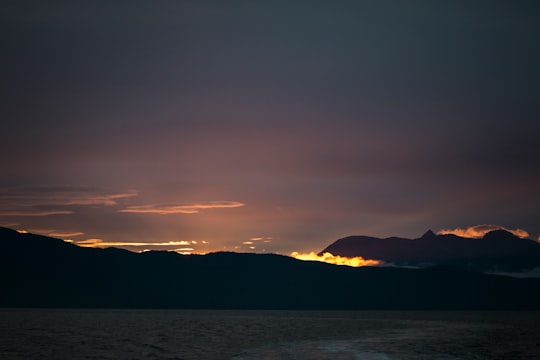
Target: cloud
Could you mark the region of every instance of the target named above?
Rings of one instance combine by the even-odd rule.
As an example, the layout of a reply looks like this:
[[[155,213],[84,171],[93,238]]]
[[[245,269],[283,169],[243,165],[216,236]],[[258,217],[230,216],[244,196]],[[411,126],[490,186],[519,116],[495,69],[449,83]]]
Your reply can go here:
[[[176,252],[183,255],[187,255],[191,254],[194,249],[192,248],[187,247],[185,248],[173,249],[172,251]]]
[[[159,242],[154,243],[150,242],[107,242],[97,238],[90,239],[82,240],[74,242],[78,245],[85,247],[110,247],[133,246],[137,247],[140,246],[153,246],[168,247],[187,246],[195,243],[192,241],[187,241],[183,240],[179,241]]]
[[[264,252],[268,251],[263,247],[265,243],[266,244],[271,243],[273,238],[271,237],[253,236],[255,237],[251,237],[247,240],[241,242],[241,246],[236,246],[235,249],[246,249],[246,248],[251,250],[260,249],[260,251]]]
[[[118,193],[112,193],[104,189],[88,187],[34,187],[32,188],[8,188],[0,189],[0,196],[2,202],[19,203],[27,205],[84,205],[101,205],[110,206],[119,204],[116,200],[137,196],[138,192],[134,190]]]
[[[67,238],[80,236],[85,234],[83,232],[77,231],[73,231],[63,232],[51,229],[42,229],[30,228],[32,229],[24,228],[20,228],[16,230],[20,233],[25,233],[40,234],[48,236],[62,239],[65,241],[69,241],[73,242],[73,240]]]
[[[253,237],[248,240],[253,241],[263,241],[264,243],[268,243],[272,242],[273,238],[271,237]]]
[[[78,241],[69,239],[63,241],[69,242],[81,247],[98,248],[116,247],[119,248],[136,248],[132,251],[139,252],[143,252],[155,250],[163,250],[175,252],[182,254],[192,254],[195,250],[193,245],[197,245],[197,241],[191,240],[186,240],[163,242],[111,242],[98,238],[89,238],[91,239],[80,240]],[[139,249],[144,246],[144,249]],[[206,244],[208,242],[202,242]]]
[[[157,204],[134,206],[130,206],[124,209],[119,210],[119,212],[132,213],[146,213],[163,215],[174,214],[192,214],[199,213],[201,210],[210,209],[235,208],[245,206],[243,203],[230,201],[220,201],[216,202],[181,205],[171,205]]]
[[[20,226],[22,224],[16,223],[3,223],[1,224],[0,225],[1,227],[12,228]]]
[[[57,215],[66,215],[73,214],[73,210],[65,208],[72,206],[88,206],[92,205],[111,206],[118,205],[118,200],[131,197],[138,195],[137,191],[132,190],[124,192],[111,192],[103,189],[86,187],[34,187],[32,188],[4,188],[0,189],[0,216],[23,217],[37,217]]]
[[[72,214],[74,211],[64,210],[40,210],[29,208],[24,208],[22,207],[18,210],[11,211],[9,210],[0,210],[0,216],[11,217],[37,217],[57,215],[65,215]]]
[[[43,234],[47,236],[59,238],[64,239],[70,237],[75,237],[83,235],[85,233],[78,231],[63,232],[50,229],[38,229],[34,228],[30,230],[30,231],[35,234]],[[16,230],[20,232],[22,231],[27,232],[30,232],[25,229],[21,230]]]
[[[84,235],[84,233],[82,232],[51,232],[47,234],[49,236],[63,238],[70,237],[74,237]]]
[[[438,234],[451,234],[463,237],[472,238],[481,238],[487,233],[491,231],[500,230],[504,230],[509,232],[520,238],[527,238],[530,236],[528,232],[519,228],[512,230],[499,225],[481,224],[482,225],[477,225],[466,228],[444,229],[438,231]]]
[[[349,257],[336,256],[326,251],[321,257],[314,252],[306,253],[291,252],[291,256],[297,259],[307,261],[317,261],[324,262],[332,264],[341,265],[345,265],[354,267],[369,266],[373,266],[382,264],[381,260],[366,259],[359,257],[347,258]]]

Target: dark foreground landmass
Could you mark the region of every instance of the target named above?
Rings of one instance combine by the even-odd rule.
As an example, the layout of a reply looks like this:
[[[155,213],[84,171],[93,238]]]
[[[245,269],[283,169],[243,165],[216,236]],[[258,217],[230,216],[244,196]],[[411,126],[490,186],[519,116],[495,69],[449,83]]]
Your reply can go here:
[[[281,255],[263,254],[217,253],[205,255],[181,255],[170,252],[152,252],[136,253],[114,248],[103,249],[81,248],[58,239],[22,233],[0,227],[0,307],[149,308],[254,309],[389,309],[410,310],[419,309],[464,310],[487,309],[540,309],[540,279],[522,279],[478,273],[450,267],[435,267],[424,269],[383,268],[373,267],[354,268],[315,262],[305,262]]]

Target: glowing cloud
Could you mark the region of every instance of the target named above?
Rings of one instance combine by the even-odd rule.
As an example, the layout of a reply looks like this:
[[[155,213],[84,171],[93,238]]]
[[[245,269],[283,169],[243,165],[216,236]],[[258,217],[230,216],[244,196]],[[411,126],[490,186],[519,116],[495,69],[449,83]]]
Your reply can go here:
[[[82,232],[51,232],[47,234],[49,236],[62,238],[69,237],[74,237],[84,235],[84,233]]]
[[[36,229],[34,228],[29,231],[26,229],[20,229],[16,230],[17,232],[22,233],[27,233],[31,232],[34,234],[44,234],[47,236],[54,237],[66,240],[66,238],[80,236],[85,234],[82,232],[59,232],[54,230],[48,229]]]
[[[498,225],[483,224],[481,225],[477,225],[466,228],[444,229],[438,231],[438,234],[451,234],[463,237],[472,238],[481,238],[487,233],[491,231],[498,230],[504,230],[509,232],[520,238],[527,238],[530,236],[529,233],[524,230],[520,229],[516,229],[512,230]]]
[[[365,259],[361,257],[355,257],[351,258],[339,256],[335,256],[331,253],[327,252],[320,256],[313,252],[301,254],[297,252],[292,252],[291,256],[297,259],[307,261],[317,261],[324,262],[337,265],[344,265],[353,267],[370,266],[380,265],[383,261],[370,259]]]
[[[176,252],[183,255],[190,255],[194,249],[189,247],[185,247],[187,248],[182,248],[171,250],[172,251]]]
[[[119,212],[132,213],[146,213],[163,215],[174,214],[194,214],[206,209],[212,209],[235,208],[244,206],[245,204],[238,202],[223,201],[221,202],[213,202],[196,204],[182,205],[168,205],[156,204],[136,206],[130,206],[125,209],[119,210]]]
[[[253,237],[248,240],[253,241],[262,241],[266,243],[268,243],[272,242],[273,237]]]
[[[108,242],[98,238],[93,238],[89,239],[76,241],[72,240],[63,240],[69,242],[81,247],[99,248],[114,247],[134,247],[136,248],[145,247],[141,250],[137,249],[136,252],[140,253],[155,250],[164,250],[178,253],[183,255],[192,254],[195,250],[191,245],[198,243],[193,240],[188,241],[184,240],[179,241],[159,242],[154,243],[146,242]]]
[[[99,247],[98,244],[103,243],[103,240],[98,238],[89,238],[91,239],[80,240],[75,242],[78,246],[87,247]]]
[[[111,206],[118,205],[117,200],[136,196],[139,194],[135,191],[130,191],[130,192],[114,194],[99,194],[71,193],[61,194],[57,195],[55,199],[55,203],[59,205],[98,205]]]
[[[77,245],[85,247],[105,247],[128,246],[136,246],[134,247],[143,246],[161,246],[166,247],[170,246],[174,247],[179,246],[185,246],[193,244],[193,242],[184,240],[180,241],[174,241],[153,243],[145,242],[106,242],[101,239],[85,239],[87,240],[76,241]]]

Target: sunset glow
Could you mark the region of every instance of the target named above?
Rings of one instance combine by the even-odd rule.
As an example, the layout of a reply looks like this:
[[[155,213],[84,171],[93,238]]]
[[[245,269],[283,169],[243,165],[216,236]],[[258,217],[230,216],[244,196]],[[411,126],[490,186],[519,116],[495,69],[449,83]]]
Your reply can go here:
[[[182,248],[171,250],[178,253],[182,255],[191,255],[194,250],[193,248],[187,247],[186,248]]]
[[[527,238],[530,236],[528,232],[524,230],[520,229],[508,229],[504,227],[497,225],[484,224],[480,225],[477,225],[466,228],[445,229],[438,231],[438,234],[444,235],[445,234],[451,234],[463,237],[474,238],[481,238],[487,233],[491,231],[498,230],[504,230],[509,232],[520,238]]]
[[[87,239],[85,240],[77,241],[76,244],[82,247],[112,247],[133,246],[137,247],[142,246],[160,246],[165,247],[174,246],[182,246],[196,244],[196,241],[186,241],[184,240],[180,241],[158,242],[153,243],[151,242],[107,242],[100,239]]]
[[[320,256],[314,252],[306,253],[302,253],[294,252],[290,255],[298,260],[311,261],[317,261],[324,262],[337,265],[344,265],[354,267],[369,266],[373,266],[380,265],[382,262],[378,260],[369,259],[365,259],[361,257],[357,257],[347,258],[349,257],[336,256],[328,252],[327,252]]]
[[[194,248],[195,253],[226,251],[296,255],[317,261],[368,264],[375,260],[318,256],[335,240],[356,235],[418,239],[428,230],[478,239],[490,230],[505,229],[522,238],[539,239],[540,160],[540,74],[537,61],[540,57],[540,2],[500,2],[448,1],[344,1],[130,1],[125,4],[106,1],[32,1],[2,1],[2,29],[8,41],[2,61],[3,119],[0,165],[0,223],[41,235],[71,240],[84,247],[121,247],[132,251]],[[376,254],[344,252],[329,248],[336,255],[360,255],[385,261]]]

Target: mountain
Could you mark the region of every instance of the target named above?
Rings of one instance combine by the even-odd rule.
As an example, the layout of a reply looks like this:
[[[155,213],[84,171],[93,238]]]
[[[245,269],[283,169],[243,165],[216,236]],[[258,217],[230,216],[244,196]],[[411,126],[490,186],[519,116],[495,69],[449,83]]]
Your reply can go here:
[[[491,272],[521,272],[540,267],[540,243],[527,239],[521,239],[509,232],[502,230],[488,232],[483,238],[478,239],[461,237],[449,234],[445,235],[437,235],[430,231],[426,232],[422,237],[415,239],[392,237],[384,239],[366,236],[350,236],[336,241],[320,252],[329,252],[335,255],[350,257],[360,256],[367,259],[375,259],[398,265],[419,266],[448,265],[474,271]]]
[[[32,234],[22,234],[6,228],[0,229],[0,307],[158,308],[257,309],[540,309],[540,279],[522,279],[478,273],[442,266],[418,270],[386,267],[369,267],[357,268],[297,260],[286,256],[271,254],[213,253],[205,255],[182,255],[172,252],[154,251],[139,253],[113,248],[82,248],[58,239]]]

